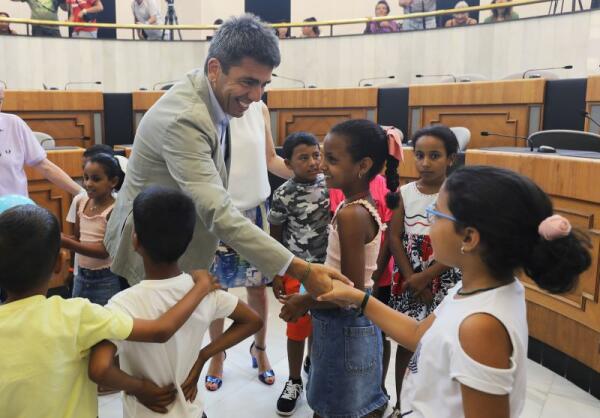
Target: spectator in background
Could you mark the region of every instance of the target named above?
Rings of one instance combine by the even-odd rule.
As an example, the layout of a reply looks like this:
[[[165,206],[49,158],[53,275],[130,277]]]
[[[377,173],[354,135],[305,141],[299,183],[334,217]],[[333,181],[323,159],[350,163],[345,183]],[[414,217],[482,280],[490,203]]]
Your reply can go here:
[[[58,16],[57,12],[59,7],[64,10],[68,10],[64,0],[11,0],[14,1],[27,2],[31,10],[31,19],[54,21],[58,21]],[[59,26],[50,26],[32,25],[32,36],[60,37]]]
[[[320,28],[317,26],[305,26],[303,27],[302,28],[302,37],[308,38],[315,37],[319,37],[320,35]],[[314,17],[311,17],[304,19],[304,22],[315,22],[318,20]]]
[[[397,32],[401,29],[396,21],[384,21],[380,22],[369,22],[365,31],[365,33],[384,33]],[[383,17],[389,15],[390,11],[389,5],[386,0],[381,0],[377,2],[375,10],[375,17]]]
[[[468,12],[458,12],[458,10],[465,8],[470,6],[466,2],[461,0],[461,1],[457,2],[454,8],[457,12],[453,14],[453,18],[446,20],[445,27],[454,27],[461,26],[476,25],[477,21],[469,16]]]
[[[484,23],[493,23],[501,21],[512,20],[519,19],[519,15],[511,9],[513,7],[508,7],[504,8],[500,8],[492,9],[492,16],[490,16],[484,20]],[[507,0],[493,0],[491,4],[498,4],[510,2]]]
[[[135,23],[137,24],[156,25],[160,23],[160,10],[154,0],[133,0],[131,5]],[[148,40],[160,40],[162,37],[162,30],[142,29],[137,31],[139,39]]]
[[[0,22],[0,35],[16,35],[16,32],[14,31],[10,28],[10,24],[7,22]],[[0,17],[4,17],[8,18],[10,17],[8,13],[4,12],[0,12]]]
[[[436,0],[399,0],[399,4],[404,10],[405,14],[417,13],[432,12],[436,10]],[[436,28],[436,20],[435,16],[406,19],[403,24],[403,30],[418,30]]]
[[[223,20],[221,18],[217,18],[213,23],[213,25],[219,25],[223,24]],[[211,35],[210,35],[206,37],[207,42],[208,41],[212,40],[213,36]],[[216,30],[216,29],[212,32],[214,33]]]
[[[291,28],[289,27],[278,27],[280,28],[276,28],[275,31],[276,34],[279,39],[284,39],[291,38]],[[282,23],[286,23],[284,22],[279,22]]]
[[[69,21],[75,22],[96,23],[96,18],[95,13],[99,13],[103,11],[103,5],[101,0],[67,0],[70,7],[70,14]],[[97,38],[98,28],[94,27],[74,27],[71,36],[73,38]]]

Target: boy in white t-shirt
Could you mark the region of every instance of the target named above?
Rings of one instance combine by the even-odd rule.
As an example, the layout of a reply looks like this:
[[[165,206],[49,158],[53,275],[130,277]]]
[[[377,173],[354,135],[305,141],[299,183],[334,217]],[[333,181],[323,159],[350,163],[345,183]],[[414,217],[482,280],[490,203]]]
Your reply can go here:
[[[256,313],[234,296],[218,289],[206,296],[189,319],[170,340],[163,344],[124,344],[120,341],[104,341],[95,347],[91,355],[89,370],[90,378],[101,385],[113,387],[124,387],[124,383],[133,376],[142,377],[163,386],[173,384],[177,395],[174,403],[165,408],[157,407],[150,410],[134,397],[125,394],[123,400],[124,417],[200,417],[203,413],[203,404],[197,393],[197,383],[204,364],[210,357],[238,343],[262,328],[262,322]],[[116,295],[109,301],[107,308],[122,311],[132,316],[150,319],[158,317],[178,301],[194,285],[191,277],[179,269],[177,261],[186,249],[193,235],[196,217],[193,201],[181,191],[163,187],[150,187],[137,196],[133,204],[134,233],[133,242],[136,251],[142,256],[147,279]],[[200,350],[204,335],[213,320],[226,317],[233,319],[233,324],[224,334]],[[120,368],[113,363],[115,355],[119,355]]]

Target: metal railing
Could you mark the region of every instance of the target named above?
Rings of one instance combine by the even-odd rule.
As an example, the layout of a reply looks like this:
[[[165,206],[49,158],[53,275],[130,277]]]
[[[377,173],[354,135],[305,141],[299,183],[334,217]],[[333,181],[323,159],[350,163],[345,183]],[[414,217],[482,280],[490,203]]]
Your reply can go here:
[[[551,14],[552,9],[552,5],[555,5],[555,11],[559,0],[521,0],[504,3],[500,3],[481,6],[473,6],[457,9],[447,9],[428,12],[413,13],[393,16],[375,17],[368,17],[349,19],[333,20],[310,22],[282,23],[272,24],[268,25],[274,28],[295,28],[307,26],[330,26],[330,36],[333,36],[333,27],[336,26],[356,24],[368,24],[372,22],[395,21],[450,15],[458,13],[485,11],[504,8],[511,8],[543,3],[550,3],[548,14]],[[0,22],[28,25],[28,34],[29,32],[29,25],[37,25],[67,27],[86,27],[115,29],[148,30],[214,30],[218,29],[219,25],[210,24],[158,25],[137,24],[97,23],[40,20],[21,18],[9,18],[0,16]]]

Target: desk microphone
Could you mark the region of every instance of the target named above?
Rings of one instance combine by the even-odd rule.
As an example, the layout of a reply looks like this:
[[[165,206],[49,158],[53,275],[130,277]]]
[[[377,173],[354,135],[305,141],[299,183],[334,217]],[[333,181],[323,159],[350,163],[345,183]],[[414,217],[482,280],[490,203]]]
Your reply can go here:
[[[167,81],[164,81],[158,82],[153,85],[152,90],[156,90],[156,88],[157,86],[165,86],[169,84],[172,86],[175,83],[179,81],[180,80],[171,80]],[[161,91],[163,88],[161,87]],[[169,87],[170,89],[170,86]]]
[[[530,69],[526,70],[522,75],[522,79],[525,79],[527,74],[527,73],[535,71],[557,70],[560,69],[572,69],[573,67],[573,65],[565,65],[567,66],[555,67],[544,68]],[[535,78],[539,78],[539,76]],[[533,78],[535,77],[530,77]]]
[[[58,90],[58,88],[54,87],[49,87],[44,83],[42,83],[44,91],[45,90]]]
[[[4,89],[7,89],[7,85],[5,81],[4,80],[0,80],[0,85],[1,83],[4,87]]]
[[[415,77],[418,78],[438,77],[452,77],[454,81],[452,82],[456,83],[457,81],[457,77],[453,74],[416,74]]]
[[[361,83],[365,81],[379,80],[382,79],[394,79],[396,78],[395,75],[392,75],[388,76],[383,76],[367,78],[360,79],[358,83],[358,87],[361,87]]]
[[[103,83],[100,81],[81,81],[79,82],[69,82],[65,84],[64,89],[65,90],[67,90],[68,87],[72,85],[76,85],[91,84],[101,85]]]
[[[581,110],[579,113],[581,116],[589,120],[595,124],[596,126],[600,127],[600,124],[593,119],[589,113],[590,112],[584,111],[586,110]]]
[[[494,136],[507,138],[525,140],[527,145],[529,146],[531,151],[533,151],[533,144],[528,137],[526,137],[515,135],[509,135],[491,132],[486,131],[482,131],[483,132],[480,132],[481,136]]]
[[[302,88],[306,88],[306,83],[302,80],[288,77],[279,75],[275,73],[272,73],[272,76],[277,78],[281,78],[282,79],[296,82],[302,84]]]

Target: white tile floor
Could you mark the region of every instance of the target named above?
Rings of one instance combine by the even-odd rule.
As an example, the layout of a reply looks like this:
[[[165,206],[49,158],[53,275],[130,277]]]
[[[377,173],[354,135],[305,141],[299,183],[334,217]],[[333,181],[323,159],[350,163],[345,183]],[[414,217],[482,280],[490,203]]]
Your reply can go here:
[[[251,363],[248,351],[250,339],[229,350],[224,370],[224,382],[222,388],[216,392],[207,392],[202,385],[200,392],[204,397],[208,418],[233,418],[238,417],[261,418],[274,418],[278,416],[275,411],[276,401],[288,376],[286,349],[285,324],[278,318],[280,304],[273,298],[269,289],[270,305],[270,314],[268,322],[268,354],[277,378],[276,382],[271,388],[258,381],[255,370],[250,367]],[[600,418],[600,401],[551,371],[532,361],[528,361],[528,376],[527,399],[521,418]],[[120,394],[99,397],[99,418],[122,418],[122,411]],[[312,413],[303,396],[303,401],[293,417],[302,418],[312,417]],[[387,379],[386,385],[390,393],[394,391],[393,368],[393,355]],[[241,289],[234,289],[234,293],[245,300],[245,292]],[[201,382],[205,381],[202,375]]]

